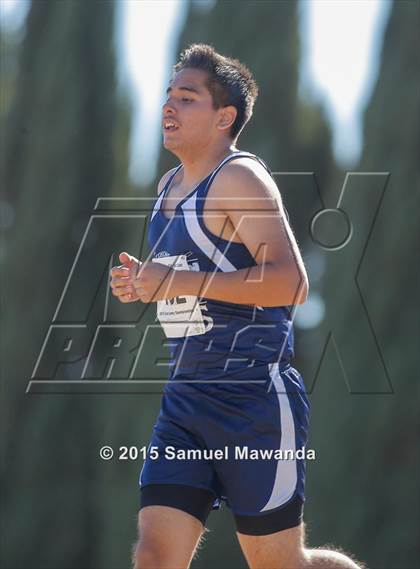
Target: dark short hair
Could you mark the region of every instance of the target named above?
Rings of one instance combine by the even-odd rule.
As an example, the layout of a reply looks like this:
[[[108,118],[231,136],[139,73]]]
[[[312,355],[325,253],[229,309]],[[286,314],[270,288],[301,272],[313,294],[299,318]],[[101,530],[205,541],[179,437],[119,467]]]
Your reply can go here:
[[[174,72],[178,72],[183,69],[188,68],[203,70],[208,74],[206,85],[212,97],[214,109],[233,105],[237,110],[237,116],[230,130],[230,135],[234,140],[241,131],[252,115],[253,106],[258,94],[258,87],[249,69],[238,60],[227,57],[217,53],[211,45],[203,44],[192,44],[181,53],[178,63],[174,67]]]

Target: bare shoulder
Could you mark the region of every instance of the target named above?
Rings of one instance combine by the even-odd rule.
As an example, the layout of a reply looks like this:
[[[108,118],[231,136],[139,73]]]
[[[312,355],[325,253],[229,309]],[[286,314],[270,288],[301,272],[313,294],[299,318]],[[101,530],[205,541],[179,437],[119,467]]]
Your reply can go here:
[[[221,201],[224,205],[223,209],[240,200],[242,205],[246,204],[257,209],[279,209],[279,204],[281,204],[281,198],[279,190],[275,182],[267,170],[256,159],[244,157],[229,162],[219,171],[213,182],[211,190],[211,197]]]
[[[176,167],[175,167],[165,173],[161,178],[158,184],[157,192],[158,196],[163,190],[166,184],[170,177],[175,171],[178,168]]]

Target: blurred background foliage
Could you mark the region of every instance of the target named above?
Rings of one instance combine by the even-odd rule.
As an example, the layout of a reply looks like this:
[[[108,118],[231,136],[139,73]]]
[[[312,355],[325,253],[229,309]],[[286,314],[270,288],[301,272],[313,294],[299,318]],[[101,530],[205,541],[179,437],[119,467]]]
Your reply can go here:
[[[1,445],[2,563],[6,569],[118,569],[129,566],[130,547],[136,536],[139,461],[99,461],[98,450],[103,444],[146,446],[158,411],[161,385],[133,393],[106,393],[102,386],[87,392],[81,387],[24,393],[52,321],[78,327],[88,321],[70,363],[49,370],[46,379],[88,379],[126,378],[146,322],[153,322],[152,312],[135,306],[121,307],[107,297],[107,268],[116,262],[115,253],[125,249],[145,256],[140,244],[145,226],[143,217],[129,217],[140,208],[137,201],[120,198],[154,197],[156,184],[138,189],[127,178],[131,108],[125,95],[117,87],[113,38],[115,3],[43,0],[32,2],[23,31],[1,33],[0,101],[2,201],[1,288]],[[308,465],[306,521],[310,546],[336,543],[365,561],[370,568],[411,569],[418,567],[419,452],[418,319],[418,265],[413,244],[417,231],[415,191],[418,187],[418,71],[419,67],[418,2],[394,2],[385,33],[379,77],[364,117],[364,148],[357,172],[383,172],[382,176],[349,177],[344,209],[357,210],[356,228],[367,226],[368,232],[353,233],[355,247],[334,251],[317,246],[309,236],[308,219],[324,206],[334,208],[346,176],[332,156],[330,130],[321,105],[301,101],[297,90],[299,53],[297,2],[218,2],[206,13],[191,3],[173,58],[190,42],[207,42],[245,62],[255,74],[261,90],[253,119],[241,136],[239,147],[257,153],[276,171],[283,172],[277,179],[308,268],[313,292],[325,299],[325,320],[314,330],[297,329],[295,366],[304,372],[313,405],[310,447],[317,451],[317,461]],[[234,569],[246,566],[236,541],[232,517],[226,508],[210,516],[206,543],[192,567]],[[95,363],[81,376],[87,354],[83,347],[101,323],[138,323],[138,330],[127,329],[127,356],[112,364],[112,332],[95,346]],[[146,377],[162,339],[158,332],[148,348],[151,360],[137,365],[135,378]],[[88,225],[98,198],[116,198],[104,211]],[[162,151],[158,169],[159,176],[175,163],[174,157]],[[106,218],[113,209],[129,213],[123,220]],[[75,261],[79,277],[65,289]],[[63,289],[67,291],[57,319],[55,314]],[[330,238],[341,229],[333,224],[327,230]],[[84,237],[82,256],[75,258]],[[311,172],[304,176],[284,172]]]

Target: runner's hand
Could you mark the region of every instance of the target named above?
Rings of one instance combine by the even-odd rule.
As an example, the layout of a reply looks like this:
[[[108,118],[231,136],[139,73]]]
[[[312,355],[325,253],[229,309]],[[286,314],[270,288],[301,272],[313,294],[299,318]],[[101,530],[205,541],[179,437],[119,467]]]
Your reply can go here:
[[[110,284],[112,290],[112,294],[117,297],[120,302],[125,303],[134,302],[140,299],[133,285],[133,282],[142,264],[139,260],[125,252],[124,252],[119,255],[119,259],[122,265],[113,267],[110,272],[111,279]]]
[[[147,303],[165,299],[175,295],[169,295],[169,287],[168,285],[171,281],[172,268],[162,264],[149,261],[143,263],[136,277],[133,281],[133,285],[137,296],[142,302]]]

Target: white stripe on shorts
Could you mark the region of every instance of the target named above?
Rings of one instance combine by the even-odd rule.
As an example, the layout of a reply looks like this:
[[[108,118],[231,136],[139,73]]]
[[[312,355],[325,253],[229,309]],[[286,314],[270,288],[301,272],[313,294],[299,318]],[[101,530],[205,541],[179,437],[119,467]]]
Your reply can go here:
[[[293,451],[293,459],[279,460],[277,464],[275,479],[271,495],[268,501],[260,511],[262,512],[276,508],[286,503],[293,495],[295,491],[297,483],[297,468],[295,455],[296,451],[295,425],[289,399],[285,388],[284,383],[279,371],[279,364],[277,362],[269,365],[271,381],[276,389],[279,405],[281,428],[281,432],[280,451]]]

